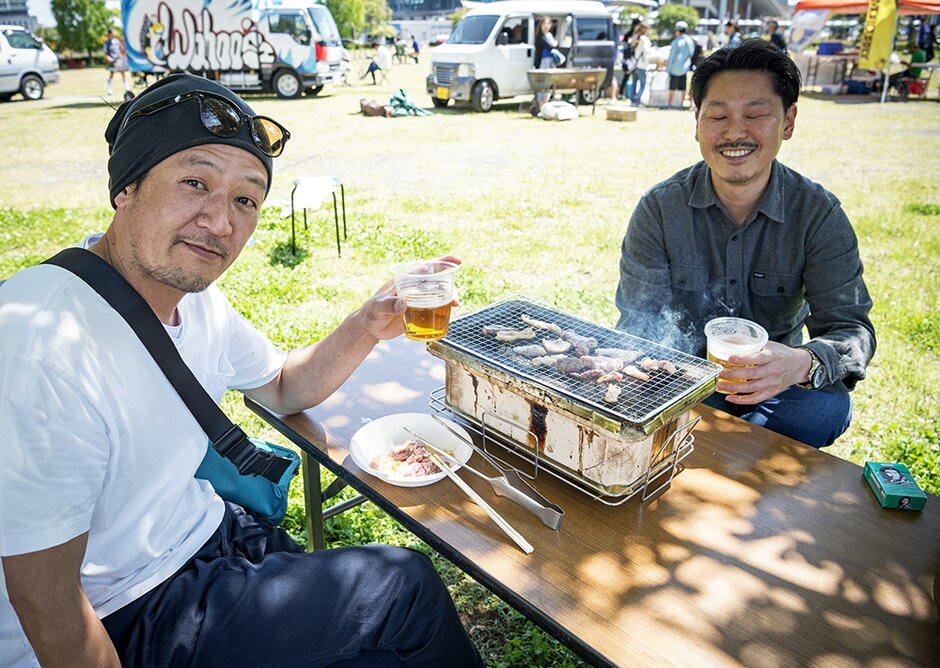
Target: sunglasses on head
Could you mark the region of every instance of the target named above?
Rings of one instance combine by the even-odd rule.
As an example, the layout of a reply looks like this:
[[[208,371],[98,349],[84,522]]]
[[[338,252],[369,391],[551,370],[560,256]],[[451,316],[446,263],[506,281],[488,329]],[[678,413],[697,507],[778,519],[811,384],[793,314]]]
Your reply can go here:
[[[124,121],[118,134],[122,131],[133,118],[152,114],[194,98],[198,101],[201,121],[206,130],[218,137],[229,138],[237,134],[243,122],[248,122],[253,142],[265,155],[276,157],[281,154],[290,135],[287,129],[272,119],[264,116],[249,116],[225,98],[211,93],[193,91],[188,93],[178,95],[146,106],[131,113]]]

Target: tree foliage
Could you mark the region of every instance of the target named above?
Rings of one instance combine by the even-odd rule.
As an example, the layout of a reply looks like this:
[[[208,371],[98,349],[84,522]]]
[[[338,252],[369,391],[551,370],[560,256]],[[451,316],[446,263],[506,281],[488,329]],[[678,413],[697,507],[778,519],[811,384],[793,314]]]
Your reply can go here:
[[[384,28],[391,19],[392,12],[388,5],[386,0],[325,0],[324,4],[328,7],[336,22],[341,35],[348,38],[356,38],[363,35],[373,36],[383,34],[388,30]]]
[[[365,24],[365,0],[325,0],[325,4],[333,16],[342,37],[355,38],[361,33]]]
[[[98,50],[109,27],[112,27],[112,13],[106,8],[104,0],[52,0],[51,5],[52,13],[56,21],[60,48],[81,52],[86,51],[90,57],[93,51]]]
[[[363,0],[365,7],[364,11],[365,15],[364,19],[365,23],[364,30],[368,35],[379,35],[386,31],[388,24],[392,17],[392,11],[389,7],[386,0]]]
[[[657,30],[660,34],[667,33],[671,36],[675,30],[675,26],[678,21],[685,21],[688,25],[690,33],[696,27],[699,21],[697,10],[692,7],[675,3],[668,3],[658,8],[658,15],[656,25]]]
[[[461,7],[450,14],[448,17],[452,27],[456,27],[457,24],[469,10],[465,8]]]

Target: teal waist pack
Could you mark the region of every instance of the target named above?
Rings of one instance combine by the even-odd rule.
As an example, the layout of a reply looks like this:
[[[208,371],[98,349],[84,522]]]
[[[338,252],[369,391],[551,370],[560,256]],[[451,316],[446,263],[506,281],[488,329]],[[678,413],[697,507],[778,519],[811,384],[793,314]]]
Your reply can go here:
[[[285,516],[290,482],[300,463],[300,457],[291,450],[249,438],[240,427],[232,423],[203,387],[182,358],[167,332],[143,297],[108,263],[90,251],[69,247],[45,262],[67,269],[82,279],[108,302],[128,323],[208,437],[210,446],[194,477],[209,481],[221,497],[242,506],[258,518],[277,525]]]
[[[286,514],[289,488],[291,481],[298,469],[301,459],[293,450],[248,437],[248,442],[253,445],[260,459],[265,460],[265,452],[273,456],[269,461],[277,461],[274,456],[287,463],[285,468],[282,464],[276,469],[268,468],[268,473],[283,471],[275,480],[269,475],[248,473],[243,474],[233,462],[222,455],[210,444],[206,454],[195,474],[196,478],[207,480],[222,498],[242,506],[256,517],[274,525],[278,525]]]

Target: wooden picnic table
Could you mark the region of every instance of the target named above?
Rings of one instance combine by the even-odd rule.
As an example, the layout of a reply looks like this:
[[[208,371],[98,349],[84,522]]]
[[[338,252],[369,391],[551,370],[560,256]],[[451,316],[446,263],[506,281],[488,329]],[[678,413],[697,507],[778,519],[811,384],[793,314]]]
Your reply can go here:
[[[495,495],[486,483],[466,473],[461,476],[536,548],[526,556],[450,479],[424,487],[404,488],[390,485],[360,470],[348,456],[351,436],[370,419],[402,412],[428,412],[428,392],[444,384],[444,363],[426,353],[423,345],[401,339],[379,344],[349,380],[325,404],[295,416],[278,416],[249,401],[249,405],[308,455],[307,480],[318,481],[322,464],[471,576],[594,665],[649,666],[835,666],[856,665],[935,666],[940,655],[937,591],[940,580],[940,500],[930,495],[924,513],[883,510],[863,479],[860,467],[702,405],[695,410],[703,418],[695,430],[695,449],[667,490],[643,504],[637,497],[617,507],[606,506],[551,476],[539,475],[533,486],[567,512],[560,531],[554,531],[514,504]],[[318,501],[320,489],[313,485],[310,496]],[[470,464],[486,469],[476,454]]]

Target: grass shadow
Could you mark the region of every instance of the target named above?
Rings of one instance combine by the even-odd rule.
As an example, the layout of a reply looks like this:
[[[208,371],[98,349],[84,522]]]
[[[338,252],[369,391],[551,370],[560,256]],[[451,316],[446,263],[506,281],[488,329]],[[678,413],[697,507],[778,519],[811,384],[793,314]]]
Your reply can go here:
[[[297,247],[292,251],[290,242],[283,241],[275,245],[271,252],[269,261],[270,265],[275,266],[279,265],[290,268],[294,268],[301,264],[310,254],[307,250],[301,247]]]

